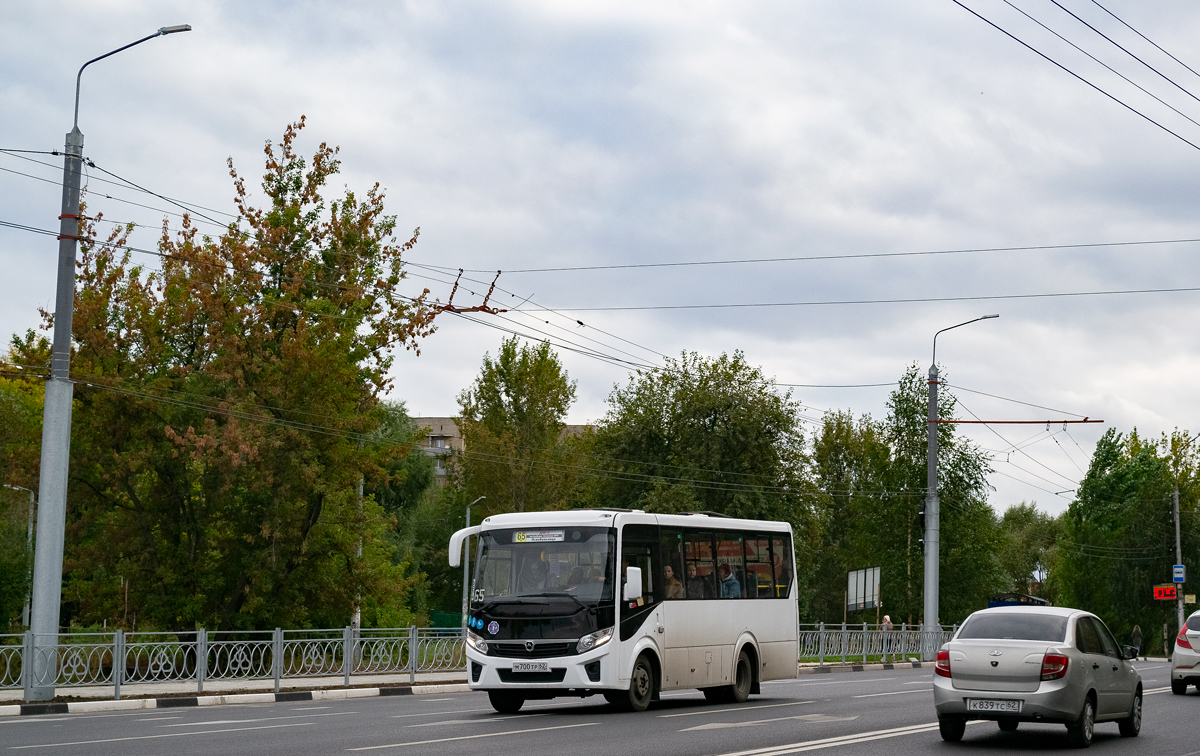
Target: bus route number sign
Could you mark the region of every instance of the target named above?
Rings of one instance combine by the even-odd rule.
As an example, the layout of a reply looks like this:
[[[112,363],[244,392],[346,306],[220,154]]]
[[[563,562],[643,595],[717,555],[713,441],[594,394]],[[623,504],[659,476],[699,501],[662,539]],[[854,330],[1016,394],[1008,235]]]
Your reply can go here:
[[[561,530],[538,530],[536,531],[517,531],[514,535],[514,543],[534,543],[563,542],[565,539],[565,531]]]
[[[1154,599],[1159,600],[1175,600],[1177,597],[1177,590],[1175,584],[1168,584],[1164,585],[1158,585],[1153,587]]]

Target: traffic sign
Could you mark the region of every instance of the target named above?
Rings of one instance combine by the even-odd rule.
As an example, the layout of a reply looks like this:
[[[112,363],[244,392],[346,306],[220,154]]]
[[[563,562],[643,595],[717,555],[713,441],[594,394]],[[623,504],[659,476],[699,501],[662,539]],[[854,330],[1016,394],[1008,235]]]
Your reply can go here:
[[[1173,583],[1185,583],[1185,565],[1173,565]]]
[[[1167,584],[1163,585],[1158,585],[1153,587],[1154,599],[1159,600],[1173,600],[1177,599],[1177,590],[1175,584]]]

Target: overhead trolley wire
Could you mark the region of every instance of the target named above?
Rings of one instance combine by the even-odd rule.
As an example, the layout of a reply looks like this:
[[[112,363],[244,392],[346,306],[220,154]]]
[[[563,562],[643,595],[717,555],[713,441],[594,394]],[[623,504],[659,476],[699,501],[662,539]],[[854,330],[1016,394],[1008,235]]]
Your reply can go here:
[[[1193,69],[1181,60],[1163,48],[1126,22],[1106,7],[1095,0],[1092,0],[1093,4],[1100,8],[1106,13],[1147,42],[1195,75],[1200,77],[1200,73]]]
[[[981,14],[958,0],[950,0],[957,5],[1052,64],[1123,107],[1143,119],[1195,149],[1200,151],[1199,145],[1135,108],[1091,81],[1039,50]]]

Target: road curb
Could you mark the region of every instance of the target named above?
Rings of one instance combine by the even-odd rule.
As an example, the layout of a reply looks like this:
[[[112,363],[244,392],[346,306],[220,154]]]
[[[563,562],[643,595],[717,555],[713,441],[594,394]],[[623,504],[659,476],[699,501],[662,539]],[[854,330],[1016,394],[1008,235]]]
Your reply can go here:
[[[898,669],[923,668],[923,663],[918,661],[881,664],[844,665],[805,666],[798,669],[798,675],[826,674],[860,672],[872,672]]]
[[[119,711],[265,703],[351,699],[381,696],[420,695],[466,692],[470,690],[466,683],[407,686],[394,686],[367,688],[325,689],[281,692],[190,696],[103,701],[57,702],[8,705],[0,706],[0,716],[34,716],[38,715]]]

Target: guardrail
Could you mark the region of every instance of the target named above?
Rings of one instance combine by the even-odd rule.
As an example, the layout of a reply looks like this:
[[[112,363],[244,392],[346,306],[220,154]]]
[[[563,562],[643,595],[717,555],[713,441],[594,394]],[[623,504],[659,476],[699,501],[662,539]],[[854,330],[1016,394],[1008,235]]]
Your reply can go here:
[[[821,665],[834,663],[849,664],[883,661],[903,661],[909,659],[932,660],[940,646],[949,641],[957,629],[957,625],[949,627],[942,626],[937,630],[923,630],[918,626],[896,625],[886,630],[882,625],[858,624],[830,624],[821,623],[814,625],[800,625],[798,636],[800,662],[816,662]]]
[[[348,687],[353,675],[408,673],[411,684],[418,672],[458,671],[466,667],[461,628],[326,629],[322,630],[208,631],[203,629],[186,633],[78,633],[58,635],[51,644],[29,632],[19,635],[0,635],[0,689],[24,688],[26,701],[33,687],[57,687],[112,686],[115,699],[120,699],[122,685],[151,683],[192,682],[202,694],[206,680],[273,680],[276,693],[284,679],[341,676]]]
[[[77,633],[58,635],[54,644],[34,643],[34,634],[0,635],[0,689],[24,688],[27,701],[34,686],[64,687],[111,686],[118,700],[123,685],[190,681],[201,694],[207,681],[272,680],[277,693],[283,680],[340,676],[347,687],[353,675],[408,674],[411,684],[418,672],[459,671],[467,667],[461,628],[428,628],[356,629],[348,627],[328,630],[206,631],[171,633]],[[901,624],[888,631],[879,625],[821,624],[798,626],[798,657],[801,662],[854,664],[888,660],[931,659],[958,627],[927,631]]]

